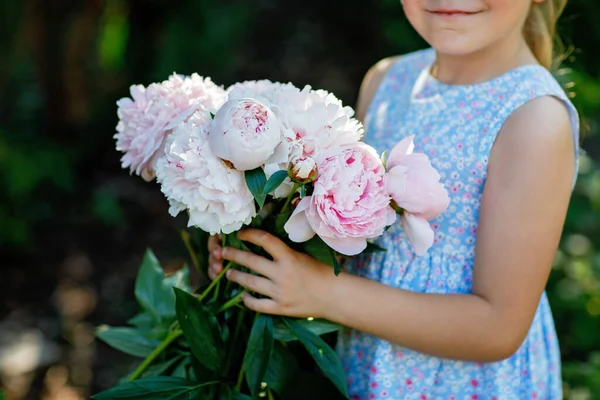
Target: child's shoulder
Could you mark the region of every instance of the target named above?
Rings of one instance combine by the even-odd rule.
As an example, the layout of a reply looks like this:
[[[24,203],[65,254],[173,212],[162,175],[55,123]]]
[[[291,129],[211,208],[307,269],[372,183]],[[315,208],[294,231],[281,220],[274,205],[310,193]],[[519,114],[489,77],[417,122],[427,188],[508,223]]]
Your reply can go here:
[[[432,49],[428,48],[401,55],[398,55],[385,58],[372,65],[366,73],[361,84],[358,97],[356,109],[356,115],[359,120],[363,120],[368,107],[377,90],[387,73],[395,66],[423,66],[428,62],[433,61],[434,53]]]

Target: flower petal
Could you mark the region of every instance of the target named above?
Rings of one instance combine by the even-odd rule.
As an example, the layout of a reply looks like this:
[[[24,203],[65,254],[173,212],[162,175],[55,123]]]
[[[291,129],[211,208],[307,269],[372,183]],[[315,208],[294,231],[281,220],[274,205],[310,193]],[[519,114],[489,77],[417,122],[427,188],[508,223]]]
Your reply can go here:
[[[416,216],[410,213],[406,212],[402,216],[402,226],[408,239],[412,245],[414,252],[420,256],[424,255],[433,244],[434,240],[434,233],[427,220]]]
[[[306,216],[305,210],[310,206],[310,196],[309,196],[302,199],[284,226],[284,229],[288,234],[291,241],[299,243],[304,242],[312,238],[315,234],[314,230],[312,229]]]
[[[387,158],[386,165],[386,169],[389,170],[400,163],[401,160],[407,155],[411,154],[414,149],[414,144],[413,140],[415,135],[411,135],[398,142],[390,152]]]
[[[397,218],[397,214],[391,207],[388,207],[387,211],[386,209],[386,226],[389,226],[395,223]]]
[[[367,244],[367,240],[363,238],[350,237],[338,238],[325,237],[321,236],[321,239],[329,246],[334,250],[344,255],[351,256],[356,255],[360,253],[366,249]]]
[[[290,149],[290,144],[286,141],[282,141],[276,146],[272,155],[265,162],[265,164],[278,164],[283,163],[288,161],[288,157]]]
[[[406,196],[406,176],[407,168],[401,165],[398,165],[388,169],[386,176],[386,188],[392,199],[399,205]]]

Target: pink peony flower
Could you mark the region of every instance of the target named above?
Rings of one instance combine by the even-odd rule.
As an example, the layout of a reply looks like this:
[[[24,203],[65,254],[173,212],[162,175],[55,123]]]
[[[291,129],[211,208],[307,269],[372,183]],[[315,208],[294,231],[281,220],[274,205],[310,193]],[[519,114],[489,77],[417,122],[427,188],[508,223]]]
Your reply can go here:
[[[397,215],[390,206],[390,199],[385,186],[385,170],[374,149],[362,142],[333,149],[328,153],[323,155],[322,160],[318,165],[318,177],[314,184],[313,194],[301,200],[284,228],[293,242],[305,242],[316,234],[333,249],[345,255],[356,255],[366,248],[367,240],[381,235],[386,227],[394,223]]]
[[[230,162],[240,171],[251,170],[269,162],[273,155],[279,157],[275,150],[282,142],[280,122],[272,111],[265,105],[255,99],[244,98],[227,101],[216,114],[210,130],[209,139],[210,145],[213,151],[218,157]]]
[[[123,98],[117,101],[119,122],[116,128],[116,149],[125,153],[121,160],[123,168],[128,168],[148,181],[154,179],[154,168],[157,160],[163,153],[165,139],[174,127],[185,120],[197,110],[204,109],[214,112],[222,105],[226,98],[226,91],[221,87],[217,86],[208,78],[203,78],[196,74],[189,77],[184,77],[174,74],[162,83],[153,83],[146,87],[139,85],[134,85],[130,87],[131,98]]]
[[[175,128],[167,143],[165,156],[157,162],[157,179],[170,204],[169,212],[175,217],[181,211],[188,210],[189,216],[188,226],[196,226],[211,234],[222,232],[227,234],[239,230],[242,226],[250,223],[256,212],[253,196],[248,189],[242,172],[227,167],[224,162],[213,153],[208,142],[208,134],[212,121],[207,112],[196,112],[189,120]]]
[[[438,173],[432,166],[427,156],[422,153],[413,153],[414,146],[413,141],[414,136],[409,136],[401,141],[392,149],[387,160],[387,189],[393,201],[393,207],[400,211],[402,224],[409,240],[412,244],[416,254],[423,255],[433,243],[434,237],[433,231],[428,222],[441,214],[449,206],[449,198],[448,193],[440,181],[440,177]]]

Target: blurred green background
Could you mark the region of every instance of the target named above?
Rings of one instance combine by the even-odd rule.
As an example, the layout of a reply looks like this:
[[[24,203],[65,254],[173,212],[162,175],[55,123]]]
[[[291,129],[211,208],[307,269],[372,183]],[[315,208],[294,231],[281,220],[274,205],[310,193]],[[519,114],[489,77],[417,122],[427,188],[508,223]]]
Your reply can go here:
[[[90,394],[113,385],[133,361],[93,339],[94,327],[101,323],[120,325],[135,312],[132,283],[145,248],[152,247],[167,270],[179,268],[185,260],[185,251],[177,232],[186,222],[167,215],[167,203],[155,184],[149,184],[121,169],[113,138],[117,120],[115,100],[128,95],[128,85],[162,80],[174,72],[185,74],[197,72],[225,86],[240,80],[265,78],[331,90],[348,105],[354,105],[361,79],[371,65],[385,56],[409,52],[425,46],[408,25],[397,0],[343,1],[306,0],[302,2],[266,0],[4,0],[0,2],[0,252],[0,381],[10,399],[87,399]],[[558,74],[584,118],[586,130],[582,143],[581,172],[548,288],[562,348],[566,400],[600,399],[600,146],[597,133],[600,105],[600,3],[589,0],[571,0],[559,28],[570,53]]]

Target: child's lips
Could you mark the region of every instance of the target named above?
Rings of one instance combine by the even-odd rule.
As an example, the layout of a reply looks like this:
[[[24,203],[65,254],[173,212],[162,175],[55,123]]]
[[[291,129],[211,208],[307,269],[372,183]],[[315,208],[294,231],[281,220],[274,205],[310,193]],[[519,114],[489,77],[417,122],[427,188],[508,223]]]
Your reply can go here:
[[[456,17],[462,17],[475,15],[480,13],[480,11],[454,10],[456,9],[437,9],[433,10],[427,10],[428,13],[438,16],[451,18]]]

